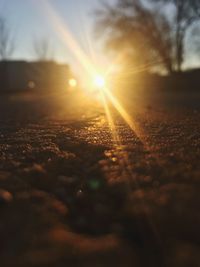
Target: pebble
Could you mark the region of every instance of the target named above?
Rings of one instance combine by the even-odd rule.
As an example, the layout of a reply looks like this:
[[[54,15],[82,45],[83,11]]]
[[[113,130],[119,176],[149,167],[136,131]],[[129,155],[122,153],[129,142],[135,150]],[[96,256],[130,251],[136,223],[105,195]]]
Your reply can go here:
[[[84,194],[82,190],[78,190],[76,194],[77,198],[83,198],[84,196]]]
[[[27,173],[42,174],[46,174],[46,172],[42,165],[38,164],[33,164],[32,166],[24,169],[25,172]]]
[[[13,197],[11,193],[5,190],[1,189],[0,190],[0,205],[2,205],[9,204],[13,199]]]

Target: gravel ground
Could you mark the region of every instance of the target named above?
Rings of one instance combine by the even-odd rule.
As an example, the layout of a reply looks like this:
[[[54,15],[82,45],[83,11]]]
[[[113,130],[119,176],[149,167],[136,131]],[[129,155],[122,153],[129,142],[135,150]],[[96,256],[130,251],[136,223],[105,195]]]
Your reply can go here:
[[[160,266],[179,267],[200,267],[200,193],[199,189],[200,177],[200,113],[198,109],[180,107],[175,109],[162,106],[153,107],[148,104],[138,107],[138,101],[129,102],[126,107],[135,125],[135,131],[131,130],[117,114],[116,110],[111,110],[117,134],[112,134],[103,109],[97,102],[87,100],[81,95],[36,95],[35,94],[0,95],[0,257],[0,266],[5,267],[45,266],[52,267],[76,266],[93,267],[109,266],[126,267]]]

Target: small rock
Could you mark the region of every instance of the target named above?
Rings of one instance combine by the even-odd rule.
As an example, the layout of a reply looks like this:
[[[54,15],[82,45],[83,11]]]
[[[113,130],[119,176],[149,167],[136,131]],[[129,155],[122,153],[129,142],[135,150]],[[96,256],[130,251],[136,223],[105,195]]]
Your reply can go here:
[[[51,201],[51,207],[61,215],[66,215],[68,211],[67,207],[60,201],[55,199]]]
[[[46,174],[46,172],[42,165],[36,164],[31,165],[33,166],[24,169],[25,172],[27,173],[42,174]]]
[[[84,194],[82,190],[78,190],[76,194],[77,198],[81,198],[85,195]]]
[[[11,193],[5,190],[0,189],[0,205],[9,204],[13,199],[13,197]]]

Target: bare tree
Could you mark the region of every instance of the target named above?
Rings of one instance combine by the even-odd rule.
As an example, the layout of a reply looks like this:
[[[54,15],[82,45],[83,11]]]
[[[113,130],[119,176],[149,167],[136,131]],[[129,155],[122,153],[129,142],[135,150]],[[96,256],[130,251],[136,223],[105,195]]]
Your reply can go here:
[[[153,2],[159,2],[165,6],[161,7],[164,8],[168,5],[169,6],[170,4],[174,11],[174,17],[172,23],[172,29],[174,30],[175,36],[174,41],[175,39],[175,44],[176,66],[178,71],[181,71],[182,65],[184,61],[185,47],[185,37],[189,28],[193,25],[192,24],[200,19],[200,1],[198,0],[150,0]]]
[[[0,59],[5,61],[6,60],[11,56],[14,51],[15,47],[14,40],[11,34],[10,28],[9,27],[7,23],[5,18],[1,17],[0,18]]]
[[[200,23],[199,23],[193,27],[191,32],[190,33],[190,34],[193,38],[193,42],[191,43],[189,47],[192,51],[195,56],[195,57],[199,59],[200,57]]]
[[[33,45],[33,49],[34,53],[37,58],[37,60],[42,61],[47,61],[52,59],[53,55],[53,51],[50,40],[49,39],[44,37],[45,38],[39,38],[35,40],[34,39]]]
[[[199,14],[200,4],[199,0],[134,0],[119,0],[113,5],[103,3],[101,9],[96,11],[97,21],[97,28],[100,32],[105,34],[107,41],[107,47],[117,50],[123,50],[136,55],[145,62],[158,62],[170,73],[176,70],[180,71],[184,58],[184,41],[187,30],[191,26],[193,22],[199,19]],[[173,17],[164,11],[166,6],[172,9],[172,7],[174,12]]]
[[[143,63],[150,66],[152,62],[157,62],[158,66],[160,64],[169,72],[173,72],[173,61],[172,40],[169,23],[165,16],[155,10],[150,9],[143,5],[141,1],[137,0],[127,1],[129,0],[118,0],[117,4],[113,6],[104,3],[101,9],[96,11],[97,21],[97,28],[99,33],[105,33],[107,41],[106,43],[108,48],[125,52],[130,60],[131,60],[135,63],[138,62],[139,64]]]

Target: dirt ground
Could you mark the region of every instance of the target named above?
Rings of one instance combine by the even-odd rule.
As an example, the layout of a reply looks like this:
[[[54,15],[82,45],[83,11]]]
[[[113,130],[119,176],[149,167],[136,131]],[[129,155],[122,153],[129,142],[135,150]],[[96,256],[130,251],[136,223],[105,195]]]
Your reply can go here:
[[[146,102],[142,104],[136,99],[129,99],[124,105],[134,125],[133,131],[112,107],[111,113],[115,126],[108,124],[107,118],[101,104],[80,94],[44,94],[39,96],[33,93],[0,95],[0,267],[46,266],[51,267],[101,267],[105,266],[130,267],[156,266],[179,267],[200,267],[200,186],[200,112],[198,105],[190,106],[183,104],[179,106],[154,105]]]

